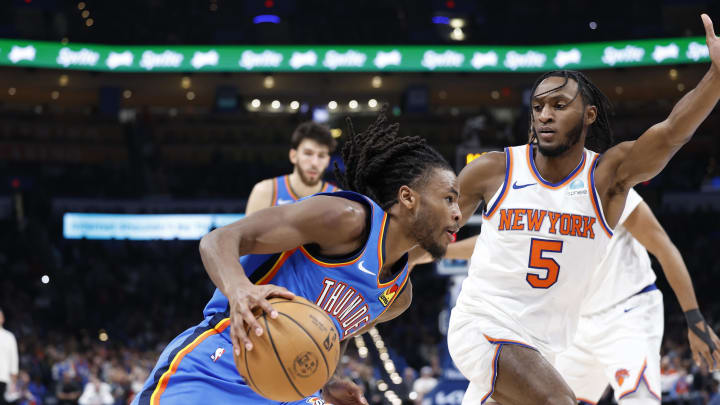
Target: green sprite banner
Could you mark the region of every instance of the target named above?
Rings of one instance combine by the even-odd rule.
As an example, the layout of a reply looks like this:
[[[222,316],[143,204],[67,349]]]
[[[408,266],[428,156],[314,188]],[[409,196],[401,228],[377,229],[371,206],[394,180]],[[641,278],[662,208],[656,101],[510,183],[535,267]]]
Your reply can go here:
[[[703,37],[663,39],[528,47],[458,46],[437,47],[419,46],[148,46],[114,46],[87,44],[59,43],[0,39],[0,65],[119,72],[189,72],[196,71],[219,72],[337,72],[341,71],[368,72],[394,71],[401,72],[525,72],[549,70],[560,68],[587,69],[709,62],[709,53]]]

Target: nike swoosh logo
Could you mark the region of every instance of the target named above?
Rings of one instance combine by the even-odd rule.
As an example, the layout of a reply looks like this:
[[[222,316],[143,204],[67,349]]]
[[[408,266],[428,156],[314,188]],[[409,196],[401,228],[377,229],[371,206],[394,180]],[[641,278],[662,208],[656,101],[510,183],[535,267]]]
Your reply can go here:
[[[632,307],[624,310],[625,313],[629,312],[637,308],[637,305],[636,307]]]
[[[530,186],[538,184],[536,183],[532,183],[521,185],[517,185],[517,182],[514,182],[512,186],[514,190],[515,189],[521,189]]]
[[[359,270],[365,273],[375,276],[376,274],[370,271],[363,266],[364,261],[361,261],[358,265]]]
[[[289,204],[294,202],[294,200],[278,199],[277,202],[278,206],[279,205]]]

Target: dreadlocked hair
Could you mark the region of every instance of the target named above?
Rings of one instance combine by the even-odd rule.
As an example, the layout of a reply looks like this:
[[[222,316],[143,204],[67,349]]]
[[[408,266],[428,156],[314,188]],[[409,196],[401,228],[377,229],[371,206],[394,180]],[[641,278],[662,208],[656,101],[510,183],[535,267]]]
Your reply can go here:
[[[613,131],[610,125],[610,117],[613,113],[613,108],[612,104],[605,94],[582,73],[578,71],[568,70],[556,70],[545,73],[536,80],[531,91],[531,97],[539,96],[556,91],[567,85],[569,79],[575,80],[578,84],[578,92],[582,97],[583,105],[594,105],[597,109],[597,117],[594,123],[590,125],[585,141],[585,147],[596,152],[602,153],[611,147],[614,143],[614,138]],[[539,84],[548,77],[563,77],[564,81],[561,85],[540,94],[534,94]],[[534,109],[530,109],[530,124],[532,129]],[[532,137],[536,136],[534,129]]]
[[[397,192],[401,186],[406,185],[413,188],[423,186],[428,179],[432,169],[437,168],[452,169],[448,162],[422,138],[417,136],[398,137],[399,123],[389,124],[386,114],[386,109],[384,105],[377,118],[364,132],[356,133],[350,118],[346,118],[349,135],[342,149],[342,156],[346,171],[342,173],[335,162],[334,173],[342,189],[354,191],[366,195],[387,211],[397,201]]]

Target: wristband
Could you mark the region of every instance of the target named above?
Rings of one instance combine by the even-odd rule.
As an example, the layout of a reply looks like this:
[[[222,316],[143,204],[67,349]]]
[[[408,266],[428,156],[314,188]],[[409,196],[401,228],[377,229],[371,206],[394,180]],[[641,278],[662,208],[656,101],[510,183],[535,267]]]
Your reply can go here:
[[[709,327],[702,314],[698,309],[694,309],[685,312],[684,314],[688,324],[688,328],[704,342],[710,348],[711,352],[717,349],[714,343],[711,338]],[[700,327],[697,326],[698,323],[702,323]]]

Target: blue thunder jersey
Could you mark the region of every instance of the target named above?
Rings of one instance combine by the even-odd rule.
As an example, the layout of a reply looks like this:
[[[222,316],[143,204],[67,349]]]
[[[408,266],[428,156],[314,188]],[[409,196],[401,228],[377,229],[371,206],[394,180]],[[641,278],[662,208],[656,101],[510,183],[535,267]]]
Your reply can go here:
[[[317,247],[310,245],[275,254],[247,255],[239,259],[249,279],[256,284],[278,284],[315,303],[328,313],[343,339],[380,317],[401,293],[408,280],[407,254],[394,267],[391,275],[386,281],[379,278],[385,255],[385,239],[389,216],[375,203],[363,195],[347,191],[321,194],[357,201],[365,205],[370,213],[367,219],[368,235],[365,244],[348,257],[324,257],[317,252]],[[234,363],[230,336],[229,301],[217,289],[204,310],[204,318],[199,324],[184,331],[166,346],[140,392],[135,397],[131,405],[239,404],[248,405],[302,405],[322,403],[317,394],[289,403],[281,403],[264,398],[253,391],[239,374]]]
[[[289,175],[272,178],[273,184],[273,194],[271,202],[273,206],[287,204],[295,202],[301,199],[301,198],[297,196],[290,186]],[[331,193],[337,191],[338,187],[330,183],[323,181],[322,187],[319,193]]]
[[[327,312],[335,324],[341,338],[346,337],[379,317],[392,303],[402,290],[408,279],[407,256],[397,264],[395,274],[388,280],[381,280],[379,275],[383,265],[385,246],[385,233],[389,217],[374,201],[360,194],[347,191],[341,191],[333,193],[321,193],[315,195],[328,195],[365,203],[371,213],[368,219],[369,230],[367,241],[361,248],[349,257],[336,258],[320,256],[315,245],[301,246],[292,250],[275,254],[247,255],[239,259],[248,278],[255,284],[272,284],[281,286],[313,302]],[[228,311],[228,299],[217,289],[204,311],[204,316],[209,317],[215,314]]]

